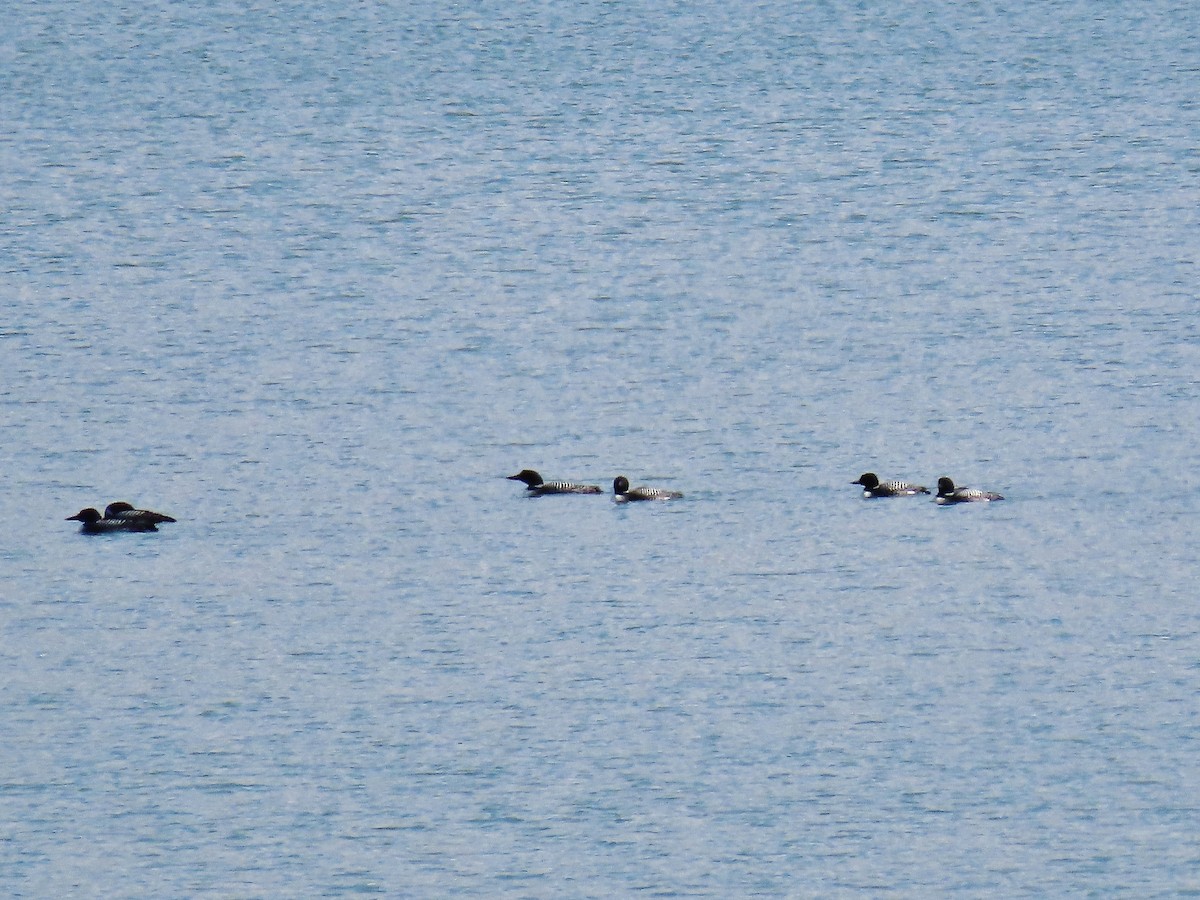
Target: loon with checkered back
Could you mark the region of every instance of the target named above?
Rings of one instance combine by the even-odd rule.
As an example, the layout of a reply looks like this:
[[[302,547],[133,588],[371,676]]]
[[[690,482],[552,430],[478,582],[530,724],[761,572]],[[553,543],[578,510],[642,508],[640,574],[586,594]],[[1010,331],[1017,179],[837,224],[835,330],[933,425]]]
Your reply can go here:
[[[934,501],[940,505],[945,505],[969,502],[989,502],[1005,499],[999,493],[966,487],[956,487],[951,478],[943,476],[938,481],[938,493]]]
[[[876,474],[870,472],[862,474],[857,480],[850,483],[860,485],[864,488],[863,495],[865,499],[884,497],[907,496],[931,493],[927,487],[897,480],[880,481]]]
[[[603,490],[598,486],[558,481],[545,482],[539,473],[533,470],[526,469],[506,479],[524,482],[527,487],[526,496],[541,496],[549,494],[600,494]]]

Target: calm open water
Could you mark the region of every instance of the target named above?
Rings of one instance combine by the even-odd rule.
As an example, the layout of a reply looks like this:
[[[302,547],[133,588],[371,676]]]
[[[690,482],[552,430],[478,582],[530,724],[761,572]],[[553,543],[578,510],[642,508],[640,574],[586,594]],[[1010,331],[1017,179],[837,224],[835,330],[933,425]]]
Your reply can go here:
[[[0,399],[5,488],[0,492],[0,892],[13,896],[504,896],[1175,895],[1200,893],[1200,606],[1198,602],[1200,7],[1182,2],[795,4],[246,2],[106,4],[54,0],[0,10]],[[527,498],[506,476],[522,468],[607,486],[616,474],[687,493],[678,503],[621,507],[604,497]],[[933,483],[939,475],[1006,494],[1006,503],[939,509],[926,498],[865,502],[850,481],[866,470]],[[121,498],[179,517],[156,534],[84,538],[64,516]]]

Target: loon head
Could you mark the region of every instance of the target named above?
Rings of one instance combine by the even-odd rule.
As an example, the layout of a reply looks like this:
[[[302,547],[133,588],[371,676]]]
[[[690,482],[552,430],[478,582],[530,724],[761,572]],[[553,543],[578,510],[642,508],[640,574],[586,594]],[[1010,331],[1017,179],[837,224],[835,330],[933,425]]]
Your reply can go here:
[[[938,479],[938,495],[943,496],[951,494],[955,491],[955,484],[951,478],[943,476]]]
[[[863,474],[855,481],[850,483],[863,486],[865,489],[870,490],[877,488],[880,482],[876,474],[868,472]]]
[[[618,476],[614,479],[613,486],[614,494],[619,495],[625,494],[629,491],[630,485],[628,479],[624,476]]]
[[[507,476],[507,480],[516,480],[525,483],[528,487],[532,488],[543,484],[543,478],[534,470],[525,469],[520,472],[512,476]]]
[[[92,524],[101,520],[102,516],[95,508],[86,508],[81,510],[76,514],[65,519],[79,521],[86,524]]]

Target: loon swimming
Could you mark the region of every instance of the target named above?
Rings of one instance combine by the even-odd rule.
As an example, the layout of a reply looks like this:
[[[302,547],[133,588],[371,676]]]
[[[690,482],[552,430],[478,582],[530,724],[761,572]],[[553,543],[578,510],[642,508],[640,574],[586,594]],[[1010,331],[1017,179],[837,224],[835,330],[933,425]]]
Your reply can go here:
[[[136,509],[126,502],[119,501],[108,505],[103,515],[94,508],[86,508],[66,519],[82,522],[81,533],[96,534],[120,531],[140,532],[157,531],[156,524],[177,521],[172,517],[147,510]]]
[[[525,469],[515,475],[507,476],[507,480],[516,480],[527,484],[527,496],[540,496],[548,494],[601,494],[603,490],[598,486],[555,481],[551,482],[544,482],[541,476],[534,470]]]
[[[666,500],[682,498],[682,492],[645,487],[630,488],[630,484],[626,476],[617,476],[613,481],[614,501],[619,502],[624,502],[650,500]]]
[[[956,488],[952,479],[944,476],[938,479],[938,491],[935,501],[938,505],[943,505],[967,502],[986,502],[1004,499],[1002,495],[993,492],[963,487]]]
[[[931,493],[927,487],[896,480],[881,482],[875,474],[869,472],[864,474],[850,484],[859,484],[864,488],[863,497],[868,498],[902,496]]]

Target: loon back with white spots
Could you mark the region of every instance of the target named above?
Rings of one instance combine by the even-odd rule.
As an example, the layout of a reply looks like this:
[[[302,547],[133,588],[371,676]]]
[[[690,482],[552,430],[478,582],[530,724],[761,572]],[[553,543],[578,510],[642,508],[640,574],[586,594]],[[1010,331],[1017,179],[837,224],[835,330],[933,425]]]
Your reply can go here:
[[[867,499],[880,497],[907,496],[931,493],[927,487],[897,480],[892,480],[881,482],[874,472],[863,473],[860,478],[850,483],[860,485],[864,488],[863,497]]]
[[[506,476],[507,480],[514,480],[524,482],[527,487],[527,496],[540,496],[548,494],[599,494],[603,493],[599,486],[556,481],[550,482],[545,482],[537,471],[526,469],[512,476]]]
[[[88,534],[98,534],[116,532],[140,532],[157,531],[156,524],[162,522],[176,522],[171,517],[145,510],[137,510],[128,504],[119,502],[110,506],[103,515],[94,508],[85,508],[65,520],[82,522],[80,532]]]
[[[154,525],[161,523],[173,523],[177,520],[167,515],[148,510],[135,508],[129,503],[122,501],[117,501],[110,504],[104,509],[103,520],[117,520]]]
[[[630,488],[629,480],[624,476],[617,476],[613,481],[614,502],[622,502],[677,499],[683,497],[682,492],[645,487]]]
[[[999,493],[964,487],[956,487],[951,478],[943,476],[938,479],[938,493],[934,501],[940,505],[944,505],[968,502],[989,502],[1005,499]]]

